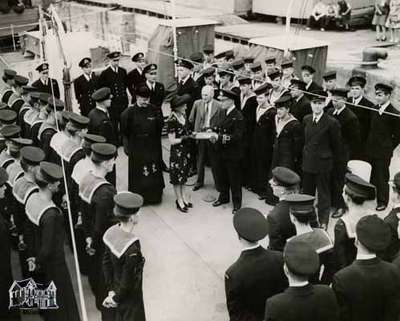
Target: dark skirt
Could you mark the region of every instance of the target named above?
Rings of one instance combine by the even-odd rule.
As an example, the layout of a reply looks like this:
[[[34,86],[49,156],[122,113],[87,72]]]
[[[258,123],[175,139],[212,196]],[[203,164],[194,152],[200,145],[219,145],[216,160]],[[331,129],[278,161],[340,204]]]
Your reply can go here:
[[[191,155],[189,146],[185,143],[176,144],[171,146],[170,155],[170,183],[173,185],[182,185],[186,183],[189,175],[190,169],[190,165]]]

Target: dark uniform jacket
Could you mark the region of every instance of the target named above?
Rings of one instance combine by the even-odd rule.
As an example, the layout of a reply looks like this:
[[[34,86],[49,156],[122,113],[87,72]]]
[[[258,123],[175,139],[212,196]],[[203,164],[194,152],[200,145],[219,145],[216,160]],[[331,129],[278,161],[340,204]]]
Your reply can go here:
[[[90,111],[88,116],[89,118],[88,133],[98,135],[105,137],[107,143],[110,143],[118,146],[118,141],[115,130],[109,116],[102,110],[98,108],[94,108],[94,109]]]
[[[305,138],[303,152],[303,164],[302,168],[304,172],[315,173],[330,171],[337,156],[340,151],[341,137],[340,126],[337,120],[324,113],[316,124],[313,123],[313,115],[308,115],[304,118],[303,123],[305,134]]]
[[[114,72],[114,71],[110,66],[101,73],[99,80],[99,87],[106,87],[110,88],[112,96],[112,102],[110,110],[111,118],[115,117],[119,118],[120,113],[128,106],[128,96],[126,91],[127,87],[127,73],[125,69],[121,67],[118,67],[118,73]]]
[[[283,259],[281,253],[264,249],[260,246],[254,249],[244,250],[236,262],[226,271],[225,278],[225,288],[228,311],[229,311],[230,321],[259,321],[263,320],[266,300],[274,295],[279,293],[287,287],[287,280],[283,271]]]
[[[362,107],[357,107],[352,105],[348,105],[348,109],[349,107],[357,117],[359,122],[360,130],[360,144],[356,154],[355,153],[354,158],[361,158],[365,157],[365,147],[370,127],[371,118],[373,111],[369,110]],[[373,108],[373,103],[364,97],[362,97],[358,105]],[[353,99],[349,97],[348,102],[353,103]]]
[[[311,105],[309,100],[306,95],[303,95],[298,101],[295,99],[292,100],[292,103],[290,107],[290,113],[297,119],[301,122],[302,122],[304,117],[307,115],[312,113]]]
[[[370,129],[367,140],[366,149],[369,157],[375,159],[387,159],[392,157],[394,148],[395,149],[400,141],[400,118],[390,115],[384,113],[380,116],[378,112],[372,112]],[[400,113],[390,104],[385,110],[385,112],[389,112],[400,116]],[[375,106],[376,109],[379,110],[379,106]]]
[[[284,247],[286,243],[286,240],[296,235],[296,230],[294,224],[290,221],[289,208],[289,204],[286,200],[281,200],[271,211],[268,215],[267,218],[269,230],[268,232],[269,238],[269,244],[268,248],[272,250],[279,251],[283,251]]]
[[[358,120],[355,114],[349,109],[346,107],[337,115],[333,114],[335,110],[334,108],[328,110],[327,113],[339,121],[341,129],[342,145],[341,143],[342,151],[339,155],[342,160],[347,162],[350,158],[350,155],[352,155],[357,151],[360,144],[360,129]]]
[[[218,139],[216,148],[220,154],[220,158],[239,161],[243,156],[243,138],[245,127],[244,120],[242,114],[235,107],[228,115],[224,114],[221,118],[217,124],[215,129],[218,134]]]
[[[366,260],[356,260],[349,266],[336,273],[333,279],[332,287],[337,297],[340,311],[340,320],[345,321],[398,321],[400,310],[400,272],[396,266],[390,263],[382,261],[378,257]]]
[[[322,90],[322,87],[315,82],[313,80],[310,85],[307,87],[306,87],[305,91],[308,93],[314,93],[314,92]],[[312,95],[309,95],[309,97],[312,97]]]
[[[255,95],[249,97],[239,109],[243,116],[245,124],[245,136],[248,137],[248,138],[245,143],[248,144],[248,140],[251,139],[254,129],[256,122],[256,110],[258,105],[257,100]]]
[[[132,97],[132,102],[135,102],[136,100],[135,92],[138,87],[140,84],[145,82],[146,80],[145,75],[136,68],[132,69],[127,75],[127,87]]]
[[[165,89],[163,84],[159,82],[155,82],[154,87],[154,89],[150,88],[146,81],[146,85],[150,90],[151,91],[150,98],[150,104],[151,104],[159,108],[161,108],[162,105],[165,97],[166,96]]]
[[[397,254],[400,250],[400,241],[398,235],[398,229],[399,219],[397,215],[400,213],[400,207],[397,207],[392,209],[389,213],[384,219],[385,222],[389,225],[391,232],[392,237],[391,240],[390,245],[387,247],[382,256],[383,259],[390,262],[397,256]]]
[[[191,96],[191,100],[187,105],[186,115],[189,117],[194,101],[201,98],[201,96],[199,90],[196,83],[192,77],[190,76],[185,82],[179,81],[178,80],[177,87],[177,95],[182,96],[180,95],[188,94]]]
[[[91,109],[95,108],[95,103],[91,97],[94,92],[98,89],[98,84],[99,78],[93,73],[91,74],[91,78],[89,82],[83,74],[74,80],[74,86],[75,96],[79,104],[80,111],[82,115],[87,116]]]
[[[299,121],[293,117],[290,121],[286,123],[279,132],[279,126],[277,126],[276,136],[274,142],[273,148],[272,169],[278,166],[286,167],[293,170],[297,172],[301,169],[301,155],[303,147],[304,141],[303,128]]]
[[[50,78],[49,78],[46,86],[46,84],[45,84],[39,79],[32,83],[32,86],[37,88],[39,92],[44,92],[49,94],[52,95],[52,90],[51,81],[53,84],[54,96],[59,99],[60,97],[60,93],[59,86],[57,80]]]
[[[278,294],[267,300],[266,306],[265,321],[339,321],[339,315],[338,304],[334,293],[331,288],[325,285],[313,285],[309,284],[301,287],[290,287],[280,294]]]

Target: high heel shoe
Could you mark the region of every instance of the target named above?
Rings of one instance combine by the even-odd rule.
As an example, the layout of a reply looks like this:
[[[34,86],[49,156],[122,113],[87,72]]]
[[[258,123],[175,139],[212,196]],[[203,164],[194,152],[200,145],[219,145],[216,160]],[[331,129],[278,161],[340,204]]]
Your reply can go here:
[[[187,207],[186,206],[182,207],[180,205],[177,199],[176,201],[176,206],[178,210],[184,213],[187,213],[188,211]]]
[[[194,207],[192,206],[194,205],[190,202],[187,203],[185,202],[184,201],[185,207],[190,208]]]

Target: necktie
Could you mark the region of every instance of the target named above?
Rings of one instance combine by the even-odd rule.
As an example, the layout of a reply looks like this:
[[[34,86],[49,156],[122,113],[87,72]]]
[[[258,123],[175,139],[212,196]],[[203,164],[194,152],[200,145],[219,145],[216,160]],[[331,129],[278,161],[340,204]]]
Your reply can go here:
[[[313,125],[316,125],[317,123],[317,119],[315,116],[313,119]]]

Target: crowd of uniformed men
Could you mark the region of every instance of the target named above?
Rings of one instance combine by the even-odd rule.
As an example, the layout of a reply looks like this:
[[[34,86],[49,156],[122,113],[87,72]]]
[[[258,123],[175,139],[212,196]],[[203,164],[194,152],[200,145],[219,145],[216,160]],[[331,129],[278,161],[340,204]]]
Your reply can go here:
[[[143,52],[132,57],[135,67],[129,73],[119,65],[120,52],[108,53],[108,65],[98,76],[93,72],[90,58],[83,58],[79,64],[83,72],[74,82],[75,95],[79,105],[79,113],[65,111],[57,80],[49,78],[49,65],[44,63],[37,67],[39,79],[31,84],[27,78],[9,69],[4,70],[0,109],[1,151],[0,155],[1,241],[3,263],[0,268],[0,316],[2,320],[19,320],[18,310],[8,309],[8,290],[13,280],[9,257],[11,248],[18,252],[23,277],[32,277],[43,283],[54,281],[57,287],[57,309],[42,312],[46,320],[80,320],[64,253],[64,241],[71,243],[70,223],[75,236],[81,272],[87,276],[103,320],[145,320],[142,290],[142,276],[144,261],[134,229],[141,205],[161,202],[164,185],[163,171],[169,171],[176,195],[176,208],[186,214],[192,206],[183,187],[188,177],[197,174],[196,191],[204,186],[204,168],[208,161],[219,196],[212,206],[216,207],[233,201],[233,223],[243,247],[242,255],[227,271],[225,277],[226,296],[230,320],[398,320],[400,308],[400,260],[396,258],[400,248],[399,233],[400,173],[391,182],[394,207],[384,221],[372,212],[385,210],[389,203],[389,167],[394,150],[400,142],[400,114],[390,103],[392,87],[384,83],[375,84],[376,105],[365,97],[366,78],[357,74],[350,78],[346,88],[338,88],[334,71],[324,72],[322,86],[313,80],[315,69],[307,64],[301,68],[301,75],[295,75],[293,61],[284,59],[279,66],[275,57],[268,57],[262,63],[251,57],[236,59],[230,50],[214,58],[213,48],[207,45],[203,50],[177,62],[178,79],[172,99],[157,78],[158,65],[147,64]],[[117,192],[115,166],[118,147],[122,145],[129,158],[129,192]],[[276,207],[266,216],[254,209],[242,208],[242,187],[258,194],[260,200]],[[166,126],[172,146],[170,167],[163,162],[161,138],[165,126],[162,105],[170,99],[171,113]],[[356,159],[368,162],[371,167],[370,177],[360,177],[348,171],[347,162]],[[336,218],[334,243],[326,231],[331,215]],[[258,243],[269,234],[269,248],[265,249]],[[71,222],[66,218],[70,208]]]

